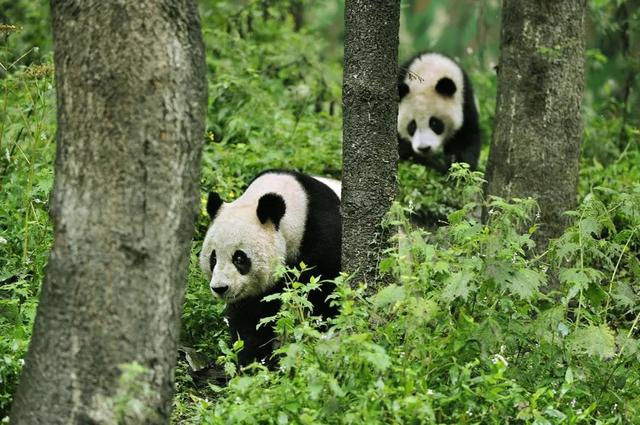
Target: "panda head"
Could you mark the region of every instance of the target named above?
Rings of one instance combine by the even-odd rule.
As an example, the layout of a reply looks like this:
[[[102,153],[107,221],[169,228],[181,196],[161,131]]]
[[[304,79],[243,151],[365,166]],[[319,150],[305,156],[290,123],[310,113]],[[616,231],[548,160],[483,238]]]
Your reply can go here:
[[[425,53],[412,60],[402,72],[398,87],[400,100],[398,114],[398,133],[401,139],[411,144],[412,150],[419,155],[425,155],[441,152],[450,138],[463,126],[463,87],[464,77],[461,68],[452,60],[442,55],[434,53]]]
[[[279,229],[286,207],[283,197],[275,193],[265,193],[256,200],[240,198],[232,203],[224,203],[217,193],[210,193],[207,204],[207,211],[212,220],[204,240],[200,258],[200,267],[210,279],[210,287],[214,295],[232,303],[247,297],[264,295],[274,284],[273,276],[278,266],[284,262],[286,255],[286,245],[285,240]]]

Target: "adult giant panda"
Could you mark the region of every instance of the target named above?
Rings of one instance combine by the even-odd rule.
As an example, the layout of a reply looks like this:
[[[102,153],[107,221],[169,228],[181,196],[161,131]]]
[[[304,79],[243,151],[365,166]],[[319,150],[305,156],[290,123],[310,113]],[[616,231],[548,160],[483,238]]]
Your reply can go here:
[[[341,253],[340,181],[315,177],[292,171],[270,170],[259,174],[250,184],[242,196],[230,203],[224,203],[217,193],[209,193],[207,211],[212,221],[205,237],[200,257],[200,267],[209,278],[211,291],[226,302],[225,314],[229,322],[232,338],[244,340],[244,348],[239,354],[239,364],[245,365],[255,360],[269,361],[276,341],[273,329],[269,326],[256,327],[261,319],[275,315],[281,306],[278,301],[261,301],[264,296],[284,291],[285,281],[273,278],[278,265],[297,266],[302,262],[313,269],[302,274],[300,281],[307,284],[310,275],[321,276],[323,280],[338,277],[341,267]],[[310,292],[309,299],[314,307],[313,314],[332,318],[338,311],[325,300],[334,288],[332,284],[324,283],[320,290]]]
[[[400,158],[412,160],[437,169],[442,172],[447,171],[452,162],[467,162],[472,169],[476,169],[481,147],[481,142],[478,112],[470,80],[462,68],[450,58],[437,53],[420,53],[400,68],[398,80],[399,99],[398,122],[398,137]]]

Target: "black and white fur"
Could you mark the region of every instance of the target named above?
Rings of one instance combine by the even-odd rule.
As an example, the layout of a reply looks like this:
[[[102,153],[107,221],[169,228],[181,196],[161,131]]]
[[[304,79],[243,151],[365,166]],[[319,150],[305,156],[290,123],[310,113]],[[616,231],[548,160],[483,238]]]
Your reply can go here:
[[[226,302],[225,314],[228,319],[232,338],[244,340],[244,348],[239,354],[239,364],[245,365],[255,360],[269,360],[274,348],[275,336],[271,326],[256,328],[260,320],[276,314],[280,306],[278,301],[263,302],[262,297],[283,291],[285,282],[274,279],[274,273],[281,263],[293,268],[303,262],[312,269],[301,276],[299,281],[306,283],[312,274],[328,280],[337,277],[340,271],[341,233],[340,200],[341,183],[336,180],[315,177],[292,171],[271,170],[262,173],[253,180],[242,196],[230,203],[224,203],[217,193],[209,193],[207,211],[212,221],[205,237],[200,257],[200,267],[209,278],[211,291]],[[313,314],[328,317],[334,316],[338,311],[325,300],[333,289],[333,285],[324,283],[321,290],[311,292],[309,298],[314,307]]]
[[[398,80],[399,101],[398,120],[399,158],[412,160],[445,172],[453,162],[467,162],[474,171],[477,166],[481,145],[481,136],[478,111],[470,80],[462,68],[450,58],[437,53],[420,53],[400,68]],[[437,159],[443,153],[444,161]]]

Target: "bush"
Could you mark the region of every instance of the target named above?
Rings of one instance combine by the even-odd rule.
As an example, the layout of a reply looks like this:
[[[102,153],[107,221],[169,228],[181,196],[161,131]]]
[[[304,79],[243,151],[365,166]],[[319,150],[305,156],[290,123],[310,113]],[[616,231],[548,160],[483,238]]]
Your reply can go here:
[[[637,296],[630,287],[637,281],[637,259],[630,246],[638,243],[639,220],[636,195],[613,194],[608,204],[592,194],[572,215],[580,217],[548,253],[530,259],[528,255],[537,208],[533,200],[517,200],[511,203],[495,198],[484,201],[480,198],[482,178],[461,168],[453,172],[456,180],[464,179],[465,194],[478,200],[449,215],[449,224],[432,233],[410,227],[404,209],[396,203],[387,222],[398,229],[395,245],[380,263],[381,271],[391,276],[393,283],[367,298],[362,288],[353,290],[339,278],[337,300],[343,311],[324,334],[316,331],[310,318],[297,315],[304,288],[293,285],[281,298],[285,306],[275,325],[286,343],[281,349],[280,371],[270,372],[261,366],[234,377],[226,388],[210,386],[207,399],[198,397],[187,423],[502,423],[519,421],[539,423],[631,423],[640,412],[636,395],[640,387]],[[489,209],[489,220],[484,226],[474,218],[474,209],[483,206]],[[613,224],[617,210],[621,225]]]
[[[623,36],[615,13],[630,2],[591,2],[593,37],[605,40],[590,46],[584,142],[578,207],[565,234],[538,257],[530,256],[537,209],[531,200],[482,199],[481,175],[458,168],[449,178],[412,164],[400,164],[400,196],[387,221],[399,231],[379,265],[392,284],[369,296],[338,278],[337,300],[343,312],[320,333],[313,319],[302,313],[305,287],[294,285],[282,297],[286,307],[275,320],[283,341],[279,371],[270,372],[259,366],[237,371],[233,359],[240,346],[229,347],[222,303],[213,300],[196,262],[208,220],[204,213],[207,191],[216,190],[226,200],[236,199],[256,173],[268,168],[289,168],[339,178],[341,167],[341,77],[339,45],[327,45],[321,34],[332,32],[327,39],[338,40],[342,2],[304,3],[311,24],[295,32],[288,0],[237,2],[200,2],[210,75],[207,138],[202,167],[202,210],[191,255],[183,316],[181,344],[185,360],[178,363],[174,421],[182,423],[597,423],[634,423],[640,412],[639,280],[640,133],[637,127],[637,90],[625,101],[620,81],[637,66],[610,42]],[[47,211],[53,177],[55,104],[47,13],[41,3],[0,0],[3,24],[14,24],[20,31],[0,34],[0,61],[8,71],[0,71],[0,193],[0,418],[7,415],[29,341],[52,233]],[[472,54],[461,54],[472,34],[470,29],[445,52],[461,57],[478,93],[485,144],[480,169],[487,153],[493,121],[495,74],[491,66],[498,45],[488,32]],[[460,22],[478,21],[476,28],[497,28],[496,2],[467,9],[455,18]],[[196,356],[223,360],[218,367],[234,377],[226,387],[193,371],[207,363]],[[426,16],[435,19],[448,2],[433,1]],[[411,28],[429,28],[431,21],[415,13]],[[412,52],[431,42],[423,38],[408,41]],[[132,368],[123,383],[133,385],[140,371]],[[488,223],[479,223],[481,208],[488,209]],[[628,21],[635,28],[637,11],[631,9]],[[425,229],[412,226],[411,222],[432,224]],[[404,10],[410,16],[417,3]]]

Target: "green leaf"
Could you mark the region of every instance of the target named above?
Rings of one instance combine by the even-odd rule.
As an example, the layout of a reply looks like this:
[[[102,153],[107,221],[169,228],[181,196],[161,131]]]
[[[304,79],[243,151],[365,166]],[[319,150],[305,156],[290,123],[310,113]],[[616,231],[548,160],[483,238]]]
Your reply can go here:
[[[626,356],[634,355],[638,356],[638,360],[640,360],[640,340],[636,339],[632,337],[628,337],[628,330],[621,330],[616,339],[617,345],[620,349],[620,353]]]
[[[279,412],[278,415],[277,420],[277,424],[280,425],[286,425],[289,423],[289,419],[287,415],[283,412]]]
[[[564,243],[558,245],[560,245],[556,252],[557,258],[562,260],[566,259],[570,255],[572,255],[578,252],[580,248],[579,244],[572,242],[566,242]]]
[[[493,279],[498,287],[506,287],[511,276],[510,272],[512,268],[508,262],[500,261],[491,262],[487,261],[486,273],[489,278]]]
[[[457,272],[450,276],[446,281],[445,286],[440,296],[441,300],[445,302],[450,302],[457,298],[467,299],[472,289],[469,284],[473,278],[473,273],[466,271],[460,271],[462,272]]]
[[[590,282],[586,274],[582,269],[578,268],[562,268],[559,274],[559,278],[560,282],[564,284],[577,285],[584,287]]]
[[[373,304],[377,307],[381,307],[396,303],[401,300],[405,298],[405,288],[394,284],[392,284],[384,288],[372,297]]]
[[[591,356],[596,356],[602,359],[607,359],[612,358],[615,354],[615,337],[613,332],[605,325],[596,326],[592,325],[586,327],[577,329],[574,333],[570,343],[571,347],[574,352]]]
[[[366,350],[361,353],[362,358],[366,360],[376,369],[380,371],[384,371],[391,365],[391,361],[389,357],[384,348],[376,344],[372,343],[366,343]]]
[[[433,269],[435,273],[449,272],[449,265],[446,261],[440,260],[435,263],[435,264]]]
[[[236,391],[240,393],[244,393],[248,391],[255,386],[256,383],[253,377],[243,376],[239,376],[231,381],[230,386]]]
[[[395,265],[396,265],[396,261],[395,259],[391,257],[387,257],[380,261],[379,266],[379,270],[381,274],[385,274],[392,270]]]
[[[235,376],[237,371],[235,363],[229,362],[225,362],[224,365],[224,370],[227,375],[232,377]]]
[[[594,218],[590,217],[587,217],[579,222],[579,228],[582,235],[588,237],[595,236],[599,235],[602,228],[601,224]]]
[[[638,301],[638,297],[629,284],[622,282],[617,282],[615,288],[614,292],[612,296],[619,306],[627,308],[637,305]]]
[[[607,294],[598,283],[592,282],[588,286],[587,290],[585,292],[585,297],[590,301],[592,305],[596,306],[600,306],[605,298],[607,297]]]
[[[521,269],[516,271],[513,275],[507,279],[506,286],[509,291],[524,300],[528,300],[538,293],[539,288],[545,281],[545,275],[534,270],[528,269]]]
[[[571,367],[568,367],[565,373],[565,382],[568,384],[572,384],[574,381],[574,376]]]
[[[565,268],[560,271],[559,275],[559,279],[562,284],[571,286],[567,294],[567,300],[574,298],[580,291],[586,289],[589,283],[589,279],[585,272],[581,269],[577,268]]]

